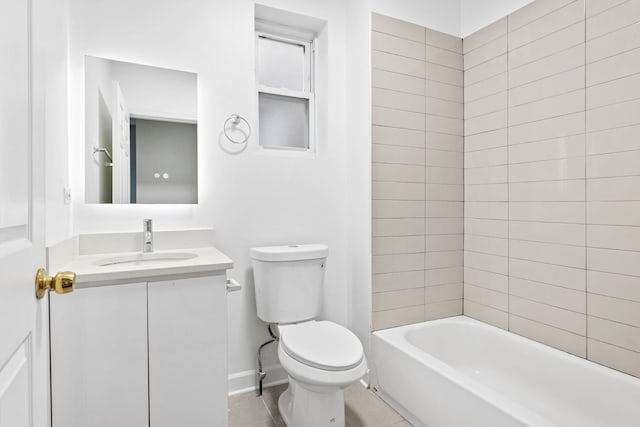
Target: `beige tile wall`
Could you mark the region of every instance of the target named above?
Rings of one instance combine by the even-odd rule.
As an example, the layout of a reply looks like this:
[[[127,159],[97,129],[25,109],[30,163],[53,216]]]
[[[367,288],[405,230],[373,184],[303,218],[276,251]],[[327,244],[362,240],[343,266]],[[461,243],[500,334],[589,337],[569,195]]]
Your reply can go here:
[[[462,39],[426,29],[426,216],[425,267],[425,321],[462,314],[463,306],[463,153],[463,72]]]
[[[462,109],[463,81],[462,40],[415,25],[380,15],[374,14],[372,18],[372,113],[373,305],[373,330],[462,314],[463,184],[463,113]]]
[[[465,185],[464,286],[464,312],[470,316],[502,328],[508,329],[508,212],[507,119],[508,109],[507,86],[507,22],[505,18],[472,35],[464,41],[465,137],[464,163]]]
[[[584,0],[538,0],[464,40],[465,62],[465,314],[583,357],[586,353],[585,219],[585,47]]]
[[[464,40],[465,61],[465,314],[580,356],[586,357],[585,154],[585,29],[584,0],[538,0]]]
[[[637,28],[640,21],[640,1],[586,0],[587,23],[586,42],[586,114],[587,120],[586,161],[587,285],[587,324],[588,336],[587,351],[589,359],[640,376],[640,108],[640,41]]]
[[[538,0],[463,40],[380,15],[373,15],[373,330],[462,313],[486,322],[636,376],[640,376],[640,108],[640,0]]]
[[[584,0],[562,0],[549,7],[549,2],[535,2],[508,17],[509,74],[509,329],[513,332],[532,338],[582,357],[586,357],[585,250],[585,159],[584,155],[585,125],[585,72],[583,54],[585,47]],[[560,58],[572,54],[570,61],[549,61],[548,58]]]
[[[464,40],[465,84],[465,314],[594,361],[640,377],[640,266],[640,143],[640,44],[636,27],[640,20],[640,0],[539,0]]]

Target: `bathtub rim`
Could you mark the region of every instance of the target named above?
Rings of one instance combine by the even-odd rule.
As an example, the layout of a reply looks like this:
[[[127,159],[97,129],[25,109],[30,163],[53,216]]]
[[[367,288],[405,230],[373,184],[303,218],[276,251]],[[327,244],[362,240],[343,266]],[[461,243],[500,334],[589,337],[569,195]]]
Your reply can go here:
[[[410,413],[401,403],[387,393],[378,381],[376,358],[376,340],[382,341],[420,363],[435,371],[462,389],[487,403],[508,414],[518,421],[524,424],[543,425],[554,425],[551,421],[517,402],[468,375],[462,372],[436,357],[416,346],[406,338],[406,334],[412,331],[436,326],[440,324],[457,324],[469,327],[484,329],[490,333],[495,333],[526,347],[547,353],[569,363],[576,363],[614,380],[637,387],[640,379],[633,376],[528,338],[463,315],[428,321],[376,331],[372,331],[372,381],[381,397],[403,409],[405,413]]]
[[[404,353],[409,357],[431,369],[468,393],[507,414],[524,425],[528,425],[532,420],[541,425],[545,425],[549,427],[559,427],[527,408],[511,400],[471,377],[466,375],[411,343],[403,335],[410,331],[443,323],[455,323],[485,326],[485,324],[462,315],[453,317],[422,322],[373,332],[372,343],[372,350],[374,359],[376,350],[373,341],[377,338]],[[400,406],[405,414],[411,414],[411,418],[417,420],[415,416],[396,399],[389,395],[378,382],[377,365],[374,364],[374,373],[375,385],[381,397],[387,397],[396,405]],[[491,328],[499,329],[487,324]]]
[[[403,332],[407,332],[416,329],[433,326],[442,323],[453,323],[464,324],[498,333],[498,334],[520,342],[528,346],[539,349],[543,351],[555,353],[560,357],[567,361],[574,361],[597,370],[604,374],[612,376],[621,381],[633,385],[637,385],[640,378],[634,376],[599,363],[570,353],[565,351],[512,332],[475,319],[464,315],[460,315],[451,317],[426,321],[414,324],[400,326],[371,332],[371,334],[379,337],[389,342],[394,342],[388,338],[397,337]],[[402,341],[406,343],[418,351],[424,354],[428,354],[417,347],[402,337]],[[430,356],[436,361],[441,363],[449,369],[456,370],[436,357]]]

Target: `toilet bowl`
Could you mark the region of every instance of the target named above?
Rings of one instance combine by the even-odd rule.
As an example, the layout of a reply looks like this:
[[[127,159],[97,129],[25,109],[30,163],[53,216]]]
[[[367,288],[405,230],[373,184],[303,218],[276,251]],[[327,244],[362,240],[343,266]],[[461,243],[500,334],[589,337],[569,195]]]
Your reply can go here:
[[[289,386],[279,399],[279,410],[288,427],[302,427],[345,426],[343,389],[363,377],[367,369],[367,365],[362,346],[357,337],[349,330],[335,323],[326,321],[310,321],[298,324],[279,326],[280,336],[278,351],[278,357],[283,368],[289,375]]]
[[[257,315],[266,323],[276,325],[279,331],[278,352],[279,360],[289,379],[289,387],[281,396],[278,403],[281,415],[288,427],[345,427],[345,419],[343,389],[363,377],[368,369],[362,345],[356,335],[344,327],[333,322],[316,320],[322,309],[325,268],[328,254],[328,247],[320,244],[250,248],[250,252],[253,262]]]

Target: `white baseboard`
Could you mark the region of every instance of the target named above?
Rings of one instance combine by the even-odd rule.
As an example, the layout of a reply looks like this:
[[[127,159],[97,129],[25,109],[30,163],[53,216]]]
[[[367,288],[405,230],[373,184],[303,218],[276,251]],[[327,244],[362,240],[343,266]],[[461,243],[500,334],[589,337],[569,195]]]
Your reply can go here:
[[[257,381],[257,370],[249,370],[231,374],[228,377],[228,392],[229,396],[257,390],[258,386]],[[274,365],[265,367],[266,376],[263,382],[263,386],[264,388],[281,384],[288,382],[288,376],[280,364]]]

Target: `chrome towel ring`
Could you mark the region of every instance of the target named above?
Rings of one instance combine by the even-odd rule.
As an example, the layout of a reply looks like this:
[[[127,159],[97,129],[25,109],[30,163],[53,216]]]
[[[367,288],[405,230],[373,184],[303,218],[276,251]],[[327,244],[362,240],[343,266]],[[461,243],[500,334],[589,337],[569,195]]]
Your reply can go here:
[[[231,142],[235,144],[242,144],[246,143],[249,139],[251,135],[251,126],[247,120],[243,117],[237,114],[232,114],[224,123],[223,131],[226,138]],[[244,139],[240,140],[234,139],[227,133],[228,128],[238,128],[238,130],[245,135],[246,135]],[[239,127],[243,121],[246,125],[248,130],[245,132],[241,129]]]

